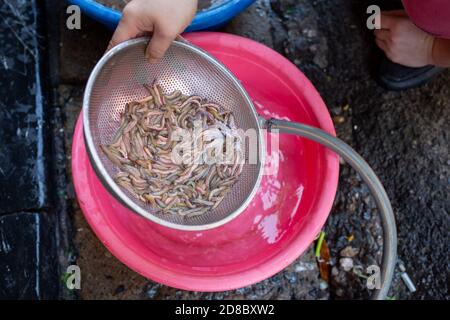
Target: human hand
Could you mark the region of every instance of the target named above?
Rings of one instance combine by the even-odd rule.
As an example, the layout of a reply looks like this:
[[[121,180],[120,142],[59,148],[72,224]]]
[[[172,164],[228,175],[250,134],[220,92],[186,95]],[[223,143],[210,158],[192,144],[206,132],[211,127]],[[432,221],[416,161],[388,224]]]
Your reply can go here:
[[[187,27],[194,17],[197,9],[197,0],[133,0],[124,7],[122,18],[108,46],[108,50],[124,41],[144,35],[151,34],[152,38],[146,50],[146,56],[152,64],[162,58],[174,39]]]
[[[413,24],[404,11],[389,11],[381,13],[381,29],[375,30],[376,43],[385,53],[388,58],[392,61],[399,64],[410,67],[422,67],[426,65],[433,64],[433,46],[435,38],[431,35],[423,31]]]

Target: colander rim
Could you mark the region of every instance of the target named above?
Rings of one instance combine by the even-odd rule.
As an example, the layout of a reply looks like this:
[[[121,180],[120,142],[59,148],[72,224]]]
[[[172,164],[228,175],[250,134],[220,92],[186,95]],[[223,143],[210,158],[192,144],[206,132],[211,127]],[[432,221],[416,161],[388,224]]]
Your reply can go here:
[[[186,225],[170,222],[148,212],[144,209],[136,204],[133,200],[124,193],[107,172],[102,163],[99,156],[93,140],[90,128],[89,113],[90,98],[97,78],[100,73],[109,60],[121,51],[130,47],[148,43],[150,37],[139,37],[121,43],[110,50],[100,59],[90,74],[83,97],[83,107],[82,109],[84,138],[87,146],[87,151],[94,169],[99,179],[109,192],[124,205],[132,211],[146,219],[163,226],[177,230],[190,231],[201,231],[213,229],[221,226],[231,221],[240,215],[248,206],[258,191],[262,178],[264,170],[265,158],[265,143],[260,118],[250,97],[238,79],[220,62],[202,49],[186,41],[173,40],[172,45],[178,45],[188,49],[205,58],[216,66],[225,75],[234,83],[250,107],[249,111],[255,118],[258,142],[259,146],[258,151],[259,168],[257,177],[252,189],[245,201],[242,202],[238,208],[220,220],[211,223],[200,225]]]

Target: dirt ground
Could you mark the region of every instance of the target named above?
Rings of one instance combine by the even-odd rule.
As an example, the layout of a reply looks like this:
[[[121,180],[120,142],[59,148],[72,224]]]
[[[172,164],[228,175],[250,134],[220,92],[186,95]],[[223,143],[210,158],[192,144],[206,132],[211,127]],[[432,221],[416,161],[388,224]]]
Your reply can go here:
[[[449,127],[450,119],[450,72],[446,71],[424,87],[400,92],[389,92],[379,87],[373,77],[380,53],[374,46],[372,33],[365,28],[366,8],[375,1],[339,0],[334,1],[282,0],[259,0],[223,30],[255,39],[277,50],[298,66],[314,84],[324,99],[334,119],[338,135],[364,156],[379,175],[392,201],[397,220],[399,243],[399,255],[417,288],[415,293],[408,293],[397,272],[389,297],[397,299],[448,299],[450,205],[448,198],[450,187]],[[371,292],[365,289],[365,280],[358,271],[380,260],[382,247],[382,232],[376,210],[367,187],[344,163],[341,167],[340,185],[333,210],[325,228],[327,242],[331,252],[332,276],[329,286],[320,281],[317,266],[311,250],[282,272],[259,284],[242,289],[218,294],[191,293],[166,287],[150,282],[131,271],[109,254],[92,232],[78,208],[71,185],[68,191],[69,200],[72,204],[77,261],[84,273],[80,298],[115,299],[181,299],[185,298],[200,299],[293,299],[368,298]],[[84,18],[81,31],[71,31],[61,28],[61,75],[60,100],[65,109],[67,158],[70,162],[70,146],[74,121],[80,110],[82,93],[87,76],[106,46],[110,35],[103,27]],[[394,1],[379,1],[383,9]]]

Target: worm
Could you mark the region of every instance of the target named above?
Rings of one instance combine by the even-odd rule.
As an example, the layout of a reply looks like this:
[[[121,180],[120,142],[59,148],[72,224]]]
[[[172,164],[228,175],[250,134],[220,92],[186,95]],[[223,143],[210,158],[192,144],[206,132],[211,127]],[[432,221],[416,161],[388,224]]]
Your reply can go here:
[[[233,135],[237,126],[233,113],[218,104],[208,101],[197,95],[188,96],[177,90],[165,95],[161,85],[155,84],[143,86],[150,95],[127,103],[123,113],[121,113],[118,128],[113,135],[109,144],[100,146],[101,150],[118,170],[114,178],[115,182],[144,205],[148,204],[160,214],[177,215],[186,219],[202,215],[218,207],[238,180],[243,168],[241,139]],[[202,162],[202,160],[212,158],[223,149],[225,151],[230,148],[234,148],[232,160],[224,163],[216,163]],[[199,134],[187,142],[172,139],[172,134],[181,128],[187,130],[185,135],[191,134],[200,124]],[[182,163],[173,163],[172,154],[176,147],[182,147]],[[217,142],[225,141],[230,136],[234,142],[216,150]],[[191,146],[197,146],[196,150],[191,150]]]

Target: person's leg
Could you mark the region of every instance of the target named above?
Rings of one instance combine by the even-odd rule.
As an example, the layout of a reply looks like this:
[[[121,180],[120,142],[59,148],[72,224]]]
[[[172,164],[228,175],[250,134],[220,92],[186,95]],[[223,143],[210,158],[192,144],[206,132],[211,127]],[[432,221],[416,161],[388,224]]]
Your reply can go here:
[[[377,45],[384,51],[386,55],[381,64],[378,77],[381,84],[385,87],[392,90],[401,90],[417,86],[426,82],[444,69],[442,67],[450,66],[450,41],[439,38],[435,35],[450,37],[450,8],[448,4],[437,14],[432,10],[439,10],[442,3],[438,0],[431,0],[425,4],[416,0],[404,0],[405,7],[410,10],[407,11],[415,21],[411,21],[406,12],[401,10],[382,13],[381,22],[382,29],[375,31]],[[436,35],[430,34],[432,30]],[[430,9],[434,3],[435,7]]]
[[[441,38],[450,39],[450,4],[448,0],[402,0],[405,10],[412,21],[417,26],[429,34]]]

